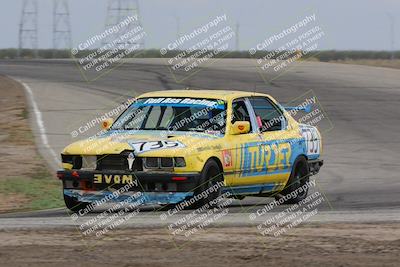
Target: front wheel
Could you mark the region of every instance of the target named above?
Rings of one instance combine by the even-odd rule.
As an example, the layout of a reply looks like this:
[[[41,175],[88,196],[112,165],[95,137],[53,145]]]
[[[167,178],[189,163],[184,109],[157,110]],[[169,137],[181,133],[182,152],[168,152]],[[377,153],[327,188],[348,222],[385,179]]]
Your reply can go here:
[[[206,162],[201,174],[201,178],[198,185],[194,191],[194,196],[189,200],[192,204],[187,208],[192,209],[199,208],[207,204],[212,206],[212,201],[216,199],[221,195],[221,191],[223,184],[223,175],[222,171],[217,163],[213,159]]]
[[[77,199],[64,194],[64,201],[67,208],[73,212],[77,212],[82,209],[85,209],[89,204],[90,203],[77,201]]]
[[[285,187],[275,198],[276,200],[280,200],[281,198],[285,198],[284,204],[296,204],[307,197],[308,191],[308,186],[303,186],[308,183],[310,174],[306,158],[302,156],[297,158],[293,165],[294,167],[292,171],[288,181]]]

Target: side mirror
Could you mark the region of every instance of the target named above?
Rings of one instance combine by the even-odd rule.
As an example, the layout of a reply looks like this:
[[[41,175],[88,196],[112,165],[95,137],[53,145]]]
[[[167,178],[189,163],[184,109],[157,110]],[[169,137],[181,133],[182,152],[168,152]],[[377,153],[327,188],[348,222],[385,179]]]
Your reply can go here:
[[[235,121],[231,127],[231,134],[234,135],[244,134],[249,133],[250,129],[250,122],[246,121]]]
[[[106,130],[110,129],[110,128],[112,125],[114,121],[112,118],[107,118],[109,119],[106,119],[102,121],[102,125],[101,125],[103,130]]]

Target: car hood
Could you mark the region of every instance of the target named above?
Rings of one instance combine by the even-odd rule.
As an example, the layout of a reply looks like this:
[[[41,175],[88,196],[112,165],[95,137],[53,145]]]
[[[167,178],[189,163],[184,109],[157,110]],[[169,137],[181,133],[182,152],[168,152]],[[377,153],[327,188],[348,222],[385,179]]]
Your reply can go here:
[[[72,143],[63,150],[62,154],[71,155],[93,155],[114,154],[118,154],[126,150],[134,150],[136,155],[145,153],[147,155],[172,154],[179,153],[182,149],[206,146],[213,140],[220,139],[223,135],[218,135],[210,133],[185,132],[159,131],[139,130],[141,131],[124,131],[110,130],[104,134],[94,137]]]

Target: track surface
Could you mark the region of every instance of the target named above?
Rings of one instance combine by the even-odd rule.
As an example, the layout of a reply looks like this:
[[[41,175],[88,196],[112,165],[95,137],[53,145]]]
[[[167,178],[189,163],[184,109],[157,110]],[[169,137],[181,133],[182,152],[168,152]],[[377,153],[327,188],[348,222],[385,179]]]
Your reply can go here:
[[[325,163],[319,175],[315,177],[321,190],[325,193],[330,205],[326,202],[321,209],[328,215],[333,214],[332,220],[346,220],[354,215],[354,220],[395,219],[400,207],[398,196],[400,189],[398,152],[400,152],[400,110],[398,106],[400,102],[400,70],[362,66],[307,62],[298,63],[282,75],[270,82],[264,82],[251,60],[222,60],[179,83],[174,78],[163,61],[150,59],[132,61],[121,66],[93,82],[85,82],[73,61],[0,61],[0,73],[13,77],[27,84],[32,91],[33,98],[43,118],[45,136],[51,149],[58,155],[62,148],[69,143],[94,133],[98,130],[96,126],[85,134],[72,139],[70,133],[88,121],[108,111],[124,101],[128,97],[136,96],[144,92],[158,90],[178,89],[189,86],[197,88],[245,90],[267,92],[284,104],[312,89],[318,98],[333,124],[333,128],[324,134],[324,157]],[[11,219],[4,219],[0,225],[8,225],[18,221],[10,218],[25,218],[27,225],[36,218],[54,218],[54,225],[64,225],[68,223],[65,210],[58,209],[39,213],[27,213],[3,216]],[[247,198],[241,202],[235,202],[229,211],[238,223],[248,221],[248,213],[254,211],[271,200],[266,198]],[[52,166],[57,169],[56,161],[43,141],[42,132],[33,119],[32,125],[41,151]],[[160,213],[150,211],[140,214],[144,224],[158,218]],[[370,216],[359,217],[355,214],[363,214],[370,209]],[[379,210],[386,212],[380,215]]]

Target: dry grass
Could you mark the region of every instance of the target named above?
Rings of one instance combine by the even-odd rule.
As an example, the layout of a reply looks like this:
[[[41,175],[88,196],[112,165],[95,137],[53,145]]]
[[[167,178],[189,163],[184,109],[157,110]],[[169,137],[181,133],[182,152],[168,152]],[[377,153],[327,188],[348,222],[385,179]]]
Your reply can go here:
[[[378,67],[382,67],[391,68],[400,69],[400,59],[390,60],[379,59],[375,60],[371,59],[354,60],[348,59],[349,60],[344,60],[330,61],[328,62],[339,63],[347,64],[362,65],[373,66]]]
[[[20,84],[13,80],[0,75],[0,184],[0,212],[46,208],[61,205],[61,196],[54,198],[57,194],[61,195],[60,186],[59,182],[50,174],[42,158],[38,155],[28,120],[28,111],[24,94],[24,90]]]

